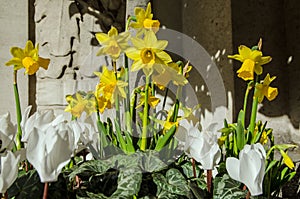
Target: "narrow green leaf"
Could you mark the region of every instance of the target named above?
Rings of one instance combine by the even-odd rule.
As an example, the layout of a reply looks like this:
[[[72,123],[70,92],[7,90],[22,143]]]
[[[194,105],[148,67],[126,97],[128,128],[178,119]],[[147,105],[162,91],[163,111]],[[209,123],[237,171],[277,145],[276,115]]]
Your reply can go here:
[[[166,133],[165,135],[159,137],[155,148],[156,151],[160,151],[168,142],[173,136],[175,133],[176,127],[174,124]]]
[[[128,131],[123,132],[125,133],[126,150],[128,153],[133,153],[135,152],[135,148],[134,148],[131,136]]]
[[[245,111],[241,110],[238,117],[238,121],[236,130],[237,138],[237,148],[239,151],[242,150],[245,144],[245,138],[244,121],[244,112]]]
[[[115,119],[114,125],[115,123],[116,134],[119,145],[122,150],[126,153],[127,153],[127,150],[126,143],[122,135],[120,127],[117,121]]]

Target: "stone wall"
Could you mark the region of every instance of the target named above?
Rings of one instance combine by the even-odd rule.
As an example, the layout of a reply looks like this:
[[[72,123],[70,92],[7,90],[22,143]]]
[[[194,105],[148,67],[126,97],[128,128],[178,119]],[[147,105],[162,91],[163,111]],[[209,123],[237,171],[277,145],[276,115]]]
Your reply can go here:
[[[16,122],[15,111],[14,95],[13,88],[13,66],[9,67],[5,66],[6,62],[11,59],[10,48],[13,46],[18,46],[23,48],[28,38],[28,1],[10,0],[5,0],[1,2],[0,11],[0,33],[1,37],[0,44],[0,113],[1,115],[9,111],[11,114],[12,121]],[[21,102],[22,109],[24,110],[28,104],[28,83],[27,76],[24,75],[24,70],[18,71],[18,85]]]

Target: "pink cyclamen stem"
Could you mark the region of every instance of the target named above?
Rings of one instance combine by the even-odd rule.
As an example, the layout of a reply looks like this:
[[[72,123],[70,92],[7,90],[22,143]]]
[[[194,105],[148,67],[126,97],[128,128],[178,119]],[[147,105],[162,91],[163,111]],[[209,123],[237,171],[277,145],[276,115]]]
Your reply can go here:
[[[212,185],[212,170],[207,170],[207,189],[209,193],[211,193]]]
[[[4,199],[8,199],[8,193],[7,190],[4,194]]]
[[[44,187],[43,199],[47,199],[48,191],[49,183],[47,182],[45,182]]]
[[[246,199],[250,199],[251,194],[249,190],[248,191],[246,197]]]
[[[192,165],[194,178],[198,177],[197,176],[196,171],[196,166],[195,161],[192,157]]]
[[[249,190],[248,191],[246,197],[246,199],[250,199],[251,194]],[[244,184],[243,190],[247,190],[246,184],[245,186]]]

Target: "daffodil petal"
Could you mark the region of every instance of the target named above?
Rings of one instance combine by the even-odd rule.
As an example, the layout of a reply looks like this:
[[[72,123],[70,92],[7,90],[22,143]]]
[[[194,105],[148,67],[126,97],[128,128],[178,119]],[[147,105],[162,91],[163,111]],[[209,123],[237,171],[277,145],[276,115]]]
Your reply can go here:
[[[263,65],[268,63],[273,59],[269,56],[265,56],[261,57],[261,58],[258,63],[259,65]]]
[[[118,36],[116,35],[118,35],[118,31],[113,25],[110,30],[108,32],[108,37]]]
[[[240,45],[242,46],[239,46],[238,50],[241,57],[243,57],[245,59],[250,58],[251,52],[252,52],[251,49],[244,45]]]
[[[152,31],[147,31],[145,34],[144,40],[145,44],[147,47],[155,49],[156,47],[157,39],[155,33]]]
[[[97,33],[95,34],[96,38],[100,44],[101,44],[109,39],[109,36],[107,34],[103,33]]]
[[[251,50],[251,54],[249,58],[255,61],[255,62],[259,62],[261,60],[262,56],[262,52],[257,50],[253,50],[252,52]]]
[[[15,57],[17,57],[21,59],[23,59],[25,56],[24,52],[21,48],[17,47],[12,47],[10,50],[11,54]]]
[[[26,42],[26,45],[24,51],[26,55],[30,55],[29,54],[34,48],[34,44],[33,46],[32,40],[31,42],[30,40]]]
[[[145,42],[141,39],[137,37],[133,37],[132,39],[131,37],[131,41],[135,48],[139,49],[140,50],[147,47],[144,43]]]
[[[255,65],[254,70],[254,71],[257,75],[261,75],[263,71],[263,69],[261,65]]]
[[[157,52],[156,55],[156,56],[166,64],[172,62],[172,59],[169,54],[164,51],[159,51],[161,52]]]
[[[8,61],[5,65],[8,66],[12,65],[17,66],[19,66],[21,69],[23,67],[21,59],[17,57],[13,57],[12,59]]]
[[[141,59],[141,55],[140,57],[141,51],[136,49],[132,47],[130,48],[128,48],[125,53],[126,53],[127,57],[129,57],[131,59],[136,61],[137,60]]]
[[[286,153],[282,150],[280,150],[280,152],[283,158],[284,163],[291,169],[295,168],[294,167],[294,164],[292,160],[288,155],[287,153]]]

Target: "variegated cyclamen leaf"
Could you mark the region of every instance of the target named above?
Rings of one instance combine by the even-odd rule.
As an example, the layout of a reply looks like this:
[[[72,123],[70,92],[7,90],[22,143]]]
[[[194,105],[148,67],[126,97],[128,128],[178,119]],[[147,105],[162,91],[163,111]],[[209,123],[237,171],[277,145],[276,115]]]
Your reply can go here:
[[[102,174],[106,172],[110,167],[110,165],[106,162],[102,160],[93,160],[86,162],[81,165],[72,172],[69,176],[70,180],[71,179],[75,178],[76,175],[84,173],[88,174],[89,176]]]
[[[107,199],[110,198],[101,193],[96,194],[91,192],[87,192],[88,198],[99,199]],[[78,197],[76,198],[83,199],[81,196],[80,198]]]
[[[172,194],[183,195],[187,196],[189,192],[189,188],[187,183],[183,175],[177,169],[171,168],[166,173],[166,177],[159,173],[155,173],[151,176],[153,176],[153,180],[158,187],[158,190],[157,195],[161,195],[162,192],[167,192]]]
[[[142,180],[142,175],[141,171],[135,168],[130,168],[132,169],[127,169],[121,170],[118,176],[118,185],[117,189],[112,195],[110,198],[128,198],[138,193],[140,189],[140,187]]]
[[[214,194],[214,199],[236,199],[245,198],[247,192],[240,189],[240,185],[242,184],[232,179],[227,175],[226,174],[221,177],[216,177],[214,180],[214,191],[213,196]]]
[[[143,171],[150,172],[155,172],[159,171],[163,169],[167,166],[159,157],[159,153],[155,151],[151,150],[144,152],[139,152],[141,160],[141,165],[140,165]]]

